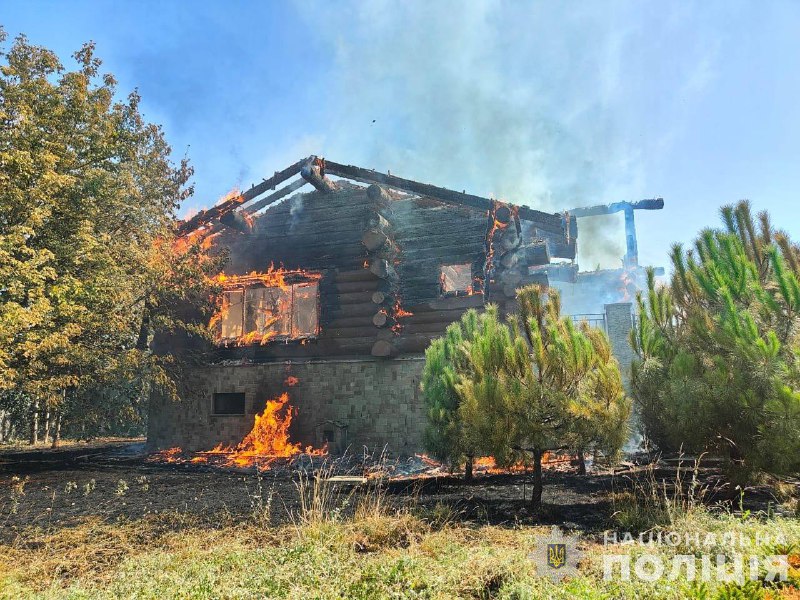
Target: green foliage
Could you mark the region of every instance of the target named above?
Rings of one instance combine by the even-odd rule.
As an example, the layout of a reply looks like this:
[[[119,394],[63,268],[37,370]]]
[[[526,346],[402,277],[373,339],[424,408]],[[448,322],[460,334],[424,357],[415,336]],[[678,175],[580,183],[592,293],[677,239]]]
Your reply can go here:
[[[6,52],[0,45],[0,261],[0,391],[26,396],[34,406],[74,405],[84,407],[100,400],[97,388],[115,388],[119,397],[141,398],[152,381],[168,382],[162,361],[150,355],[147,341],[153,327],[180,326],[181,318],[175,314],[176,299],[189,300],[202,307],[209,300],[208,284],[204,274],[213,261],[196,259],[200,250],[179,251],[173,240],[174,211],[192,191],[186,184],[192,172],[186,160],[175,166],[160,127],[146,122],[139,111],[139,96],[135,92],[118,102],[114,77],[100,74],[92,43],[74,53],[78,70],[67,71],[53,52],[31,44],[20,35]],[[124,390],[132,380],[140,382],[135,389]],[[0,29],[0,44],[6,37]]]
[[[658,286],[651,272],[648,277],[648,292],[638,298],[640,321],[630,340],[640,359],[633,367],[633,390],[646,436],[664,450],[715,451],[730,457],[738,467],[784,473],[800,471],[800,373],[798,369],[800,296],[798,262],[799,250],[784,233],[772,230],[767,213],[760,213],[757,226],[747,202],[721,209],[725,229],[701,231],[691,251],[676,245],[671,253],[675,272],[669,286]]]
[[[584,324],[577,328],[570,318],[560,316],[560,301],[557,291],[530,286],[517,291],[520,311],[508,324],[500,322],[496,307],[490,305],[482,315],[471,310],[448,328],[446,336],[433,342],[427,353],[422,385],[429,406],[428,447],[440,458],[459,459],[465,455],[491,454],[500,466],[533,459],[535,471],[540,475],[541,459],[545,450],[568,449],[582,452],[596,447],[613,456],[626,440],[631,404],[624,393],[618,366],[604,332]]]
[[[460,398],[456,388],[461,373],[465,372],[469,365],[464,349],[464,342],[474,339],[482,317],[472,308],[465,313],[460,321],[452,323],[448,326],[445,336],[434,340],[426,350],[426,360],[422,375],[421,386],[427,405],[427,422],[424,438],[425,447],[436,458],[456,465],[462,463],[467,456],[474,456],[476,451],[468,439],[463,428],[459,412]]]
[[[496,318],[487,318],[487,323],[475,341],[467,345],[475,376],[463,378],[459,389],[464,399],[461,410],[463,419],[483,442],[483,451],[494,456],[499,465],[507,465],[533,455],[535,469],[544,451],[556,449],[585,450],[598,447],[613,456],[627,439],[627,421],[630,414],[630,403],[623,392],[619,370],[604,332],[584,324],[577,328],[571,319],[560,315],[560,298],[555,290],[546,290],[536,285],[518,290],[519,313],[508,326],[498,323]]]

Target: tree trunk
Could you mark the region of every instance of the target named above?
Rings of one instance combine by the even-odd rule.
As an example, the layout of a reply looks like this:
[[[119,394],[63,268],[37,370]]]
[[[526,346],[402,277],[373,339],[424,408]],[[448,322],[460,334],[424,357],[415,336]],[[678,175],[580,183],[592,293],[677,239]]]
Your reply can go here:
[[[61,435],[62,415],[61,409],[59,410],[56,415],[53,437],[52,442],[52,448],[58,448],[60,444]]]
[[[144,309],[144,313],[140,324],[140,328],[136,345],[136,350],[144,351],[148,349],[149,344],[148,344],[150,329],[150,305],[148,301],[145,301]]]
[[[45,417],[43,429],[43,442],[46,444],[50,442],[50,434],[51,416],[49,404],[47,404],[45,410]]]
[[[467,481],[472,481],[473,477],[473,470],[474,456],[467,456],[465,463],[465,467],[464,480]]]
[[[533,479],[533,488],[531,500],[531,508],[533,512],[538,512],[541,507],[541,503],[543,487],[542,472],[542,461],[543,451],[539,450],[534,450],[533,453],[534,462]]]
[[[577,454],[578,472],[579,475],[586,475],[587,473],[586,466],[585,455],[583,450],[579,450]]]
[[[39,404],[38,400],[34,400],[32,405],[31,412],[31,423],[30,436],[29,441],[31,445],[35,445],[38,441],[39,415]]]

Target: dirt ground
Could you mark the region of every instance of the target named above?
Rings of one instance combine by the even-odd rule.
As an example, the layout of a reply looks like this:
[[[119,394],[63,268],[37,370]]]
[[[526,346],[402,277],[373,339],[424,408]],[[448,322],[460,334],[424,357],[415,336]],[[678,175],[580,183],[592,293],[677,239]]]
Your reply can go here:
[[[271,502],[271,520],[277,523],[289,521],[298,508],[300,497],[298,472],[287,469],[277,469],[260,475],[205,466],[163,464],[146,461],[142,441],[123,441],[68,446],[61,449],[7,450],[0,452],[0,541],[9,542],[30,526],[57,528],[74,526],[90,518],[99,518],[105,521],[134,520],[161,513],[186,514],[210,521],[246,519]],[[468,484],[455,477],[413,478],[385,483],[388,499],[397,505],[410,504],[420,509],[438,510],[444,505],[452,518],[489,523],[534,522],[527,512],[527,501],[531,490],[529,477],[523,474],[482,476]],[[608,494],[614,484],[610,475],[581,477],[571,473],[550,470],[546,473],[544,499],[546,509],[535,522],[551,522],[583,529],[602,528],[610,513]],[[351,484],[337,484],[335,492],[341,495],[343,505],[353,489]]]

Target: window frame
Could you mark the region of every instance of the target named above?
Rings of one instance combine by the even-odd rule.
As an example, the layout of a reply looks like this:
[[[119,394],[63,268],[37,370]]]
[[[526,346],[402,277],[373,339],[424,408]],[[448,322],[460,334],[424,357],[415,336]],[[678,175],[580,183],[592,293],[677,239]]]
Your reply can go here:
[[[316,339],[320,334],[320,277],[309,277],[301,275],[287,277],[286,285],[290,293],[288,317],[289,334],[277,334],[269,338],[266,344],[278,341],[285,343],[296,342],[300,343],[310,339]],[[223,337],[223,323],[224,319],[220,319],[216,334],[217,336],[216,343],[220,346],[225,346],[253,332],[247,329],[248,315],[248,308],[247,291],[254,289],[271,289],[283,291],[281,287],[265,285],[257,281],[251,283],[240,283],[223,290],[223,294],[241,293],[241,335],[234,337]],[[314,302],[315,326],[313,332],[294,334],[295,325],[297,320],[295,312],[296,304],[295,300],[296,288],[302,286],[315,287]],[[230,299],[225,300],[230,306]]]
[[[475,293],[474,282],[475,284],[475,277],[473,273],[473,263],[449,263],[447,264],[440,264],[439,269],[440,291],[441,297],[449,297],[468,296]],[[459,267],[467,267],[469,270],[469,282],[466,289],[446,290],[445,286],[446,278],[444,269],[450,267],[450,268]]]
[[[237,417],[246,416],[247,412],[247,400],[245,392],[213,392],[211,400],[211,416],[220,417],[226,417],[233,416]],[[219,396],[241,396],[242,408],[242,412],[217,412],[217,401]]]

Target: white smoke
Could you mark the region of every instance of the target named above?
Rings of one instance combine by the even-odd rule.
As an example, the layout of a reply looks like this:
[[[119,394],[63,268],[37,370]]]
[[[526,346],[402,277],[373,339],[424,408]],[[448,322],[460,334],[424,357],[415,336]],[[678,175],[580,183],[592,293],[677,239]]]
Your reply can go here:
[[[657,16],[644,3],[520,3],[382,0],[371,2],[299,4],[317,34],[326,36],[335,53],[334,69],[329,73],[330,94],[318,104],[329,124],[321,152],[330,158],[486,196],[491,196],[550,211],[628,199],[652,197],[657,193],[644,187],[643,155],[657,151],[663,139],[649,139],[647,106],[658,102],[671,81],[656,85],[652,79],[653,62],[668,57],[674,31],[692,17],[677,7]],[[579,236],[580,262],[588,266],[618,267],[624,250],[623,229],[588,226]],[[698,86],[697,68],[709,72],[707,59],[698,67],[683,64],[685,81]]]

